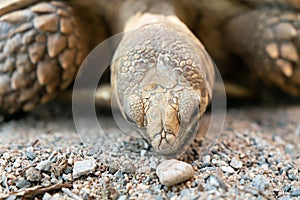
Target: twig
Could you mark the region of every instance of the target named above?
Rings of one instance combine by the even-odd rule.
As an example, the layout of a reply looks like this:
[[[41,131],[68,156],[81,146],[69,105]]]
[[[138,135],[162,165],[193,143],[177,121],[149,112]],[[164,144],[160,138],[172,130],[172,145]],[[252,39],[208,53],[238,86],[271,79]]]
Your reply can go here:
[[[5,186],[8,193],[10,192],[9,187],[7,182],[8,178],[6,176],[5,178]]]
[[[70,197],[76,200],[82,200],[82,198],[75,194],[71,192],[72,191],[66,188],[62,188],[62,191]]]
[[[268,200],[273,200],[273,199],[264,193],[263,194],[263,190],[262,192],[261,190],[254,187],[248,186],[243,187],[246,189],[240,188],[241,190],[247,192],[251,192],[248,190],[247,189],[253,190],[257,192],[258,192],[259,195]]]
[[[14,192],[4,195],[0,195],[0,199],[5,199],[11,196],[20,196],[24,197],[31,196],[31,197],[38,194],[42,194],[46,192],[63,188],[71,187],[73,185],[69,183],[57,183],[57,184],[49,186],[49,187],[36,186],[29,188],[26,189],[18,192]]]
[[[34,147],[39,141],[39,139],[36,139],[32,144],[31,146]]]

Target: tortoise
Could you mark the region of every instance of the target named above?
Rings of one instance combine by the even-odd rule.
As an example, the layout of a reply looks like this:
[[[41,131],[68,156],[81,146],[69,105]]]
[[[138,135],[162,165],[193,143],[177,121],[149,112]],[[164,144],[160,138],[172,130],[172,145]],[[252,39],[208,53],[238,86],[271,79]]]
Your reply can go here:
[[[118,97],[119,106],[125,118],[144,132],[144,136],[157,152],[170,155],[189,144],[186,140],[190,133],[179,131],[181,125],[190,123],[191,119],[198,119],[202,116],[211,100],[215,76],[213,59],[216,62],[225,79],[249,86],[257,84],[258,80],[270,87],[277,87],[291,95],[300,95],[300,64],[299,60],[300,44],[300,2],[296,0],[174,0],[167,1],[149,0],[106,0],[73,1],[0,0],[0,114],[10,115],[20,111],[29,111],[39,104],[47,102],[56,96],[58,92],[67,88],[73,81],[80,65],[89,51],[102,40],[118,32],[126,31],[113,57],[117,60],[111,66],[111,84]]]

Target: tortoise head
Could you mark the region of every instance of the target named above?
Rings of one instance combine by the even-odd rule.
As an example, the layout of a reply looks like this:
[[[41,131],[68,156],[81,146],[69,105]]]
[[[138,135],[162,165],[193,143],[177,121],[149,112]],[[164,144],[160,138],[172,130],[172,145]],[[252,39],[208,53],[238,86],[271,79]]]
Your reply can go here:
[[[148,98],[143,98],[135,94],[130,96],[130,97],[125,105],[125,114],[128,120],[134,123],[142,131],[144,136],[152,146],[156,152],[163,154],[170,154],[179,152],[185,145],[186,141],[190,136],[186,129],[190,122],[199,115],[200,98],[193,89],[185,89],[175,93],[171,91],[156,93],[152,93]]]

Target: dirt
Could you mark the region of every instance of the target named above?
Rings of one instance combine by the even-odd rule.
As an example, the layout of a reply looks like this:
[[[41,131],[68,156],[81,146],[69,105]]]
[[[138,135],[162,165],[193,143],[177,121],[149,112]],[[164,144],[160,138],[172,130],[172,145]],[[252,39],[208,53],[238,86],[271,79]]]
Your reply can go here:
[[[144,140],[123,133],[118,129],[109,115],[101,115],[100,120],[105,125],[106,135],[96,135],[96,145],[85,146],[77,133],[72,116],[71,107],[56,103],[52,103],[45,106],[41,106],[31,113],[24,115],[20,118],[1,123],[0,130],[0,198],[18,199],[22,198],[35,199],[162,199],[234,199],[296,199],[300,197],[300,105],[287,106],[281,105],[271,108],[256,106],[245,107],[237,109],[230,108],[227,113],[226,122],[217,144],[204,154],[199,154],[201,147],[201,141],[197,140],[182,154],[175,157],[192,165],[194,170],[194,177],[186,182],[167,187],[161,184],[155,170],[158,164],[170,158],[155,154]],[[84,160],[88,163],[95,163],[95,166],[83,166],[89,169],[74,176],[74,163]],[[47,164],[47,159],[49,166],[43,166]]]

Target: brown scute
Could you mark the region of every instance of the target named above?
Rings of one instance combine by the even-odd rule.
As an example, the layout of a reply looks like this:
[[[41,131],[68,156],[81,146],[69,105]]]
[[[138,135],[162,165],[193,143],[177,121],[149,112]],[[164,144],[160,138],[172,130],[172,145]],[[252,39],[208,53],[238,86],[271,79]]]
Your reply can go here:
[[[73,11],[66,3],[53,1],[49,1],[32,4],[18,4],[23,6],[4,12],[0,5],[1,20],[0,25],[1,29],[0,36],[0,97],[1,101],[0,108],[0,114],[12,114],[21,110],[26,111],[33,109],[38,103],[45,103],[54,97],[58,91],[66,88],[73,81],[79,67],[87,52],[86,39],[85,35],[76,17],[74,16]],[[20,3],[18,0],[11,0],[12,5],[15,2]]]

